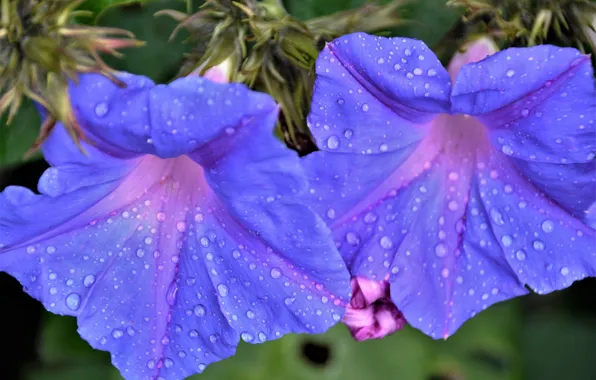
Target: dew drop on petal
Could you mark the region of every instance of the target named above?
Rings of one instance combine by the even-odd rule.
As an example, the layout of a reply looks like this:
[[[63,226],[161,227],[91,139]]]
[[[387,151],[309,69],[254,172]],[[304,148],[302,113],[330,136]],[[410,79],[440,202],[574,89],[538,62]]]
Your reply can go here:
[[[93,285],[94,284],[96,279],[94,275],[88,275],[83,279],[83,283],[85,287],[89,287]]]
[[[387,249],[389,249],[393,247],[393,243],[391,239],[387,236],[383,236],[380,240],[380,244],[382,248]]]
[[[96,116],[101,117],[103,117],[108,113],[109,109],[107,103],[103,102],[99,103],[95,106],[95,112]]]
[[[533,243],[533,248],[538,251],[541,251],[545,249],[545,244],[543,242],[539,240],[535,240]]]
[[[345,239],[348,244],[355,246],[359,244],[360,242],[359,236],[354,232],[347,232],[345,236]]]
[[[550,220],[545,220],[542,224],[541,226],[542,230],[546,233],[551,233],[554,229],[554,222]]]
[[[364,103],[361,108],[363,112],[368,112],[369,108],[369,105],[365,103]]]
[[[503,235],[505,236],[502,236],[501,241],[504,246],[507,247],[511,246],[511,245],[513,241],[511,237],[512,236],[507,235]]]
[[[217,287],[218,292],[220,296],[225,297],[227,296],[229,291],[228,287],[224,284],[219,284]]]
[[[112,337],[115,339],[120,339],[124,334],[122,330],[118,329],[114,329],[112,332]]]
[[[74,311],[78,310],[80,306],[81,298],[79,294],[75,293],[70,293],[66,298],[66,304],[69,309]]]
[[[270,276],[275,279],[277,279],[281,277],[281,271],[277,268],[272,268],[270,272]]]
[[[507,77],[511,77],[515,75],[515,70],[511,69],[507,70],[506,73]]]
[[[526,255],[524,251],[522,250],[518,250],[516,253],[516,258],[520,261],[524,261],[526,259]]]
[[[364,222],[368,224],[374,223],[377,219],[377,215],[375,213],[371,212],[367,212],[364,217]]]
[[[330,149],[334,150],[338,149],[339,145],[339,138],[335,135],[331,135],[327,140],[327,147]]]
[[[202,317],[205,316],[206,312],[206,310],[204,306],[202,305],[196,305],[193,310],[194,314],[198,317]]]
[[[441,243],[440,243],[435,246],[435,252],[438,257],[445,257],[447,254],[447,249],[445,245]]]
[[[563,276],[567,276],[569,273],[569,268],[565,267],[562,267],[560,271]]]

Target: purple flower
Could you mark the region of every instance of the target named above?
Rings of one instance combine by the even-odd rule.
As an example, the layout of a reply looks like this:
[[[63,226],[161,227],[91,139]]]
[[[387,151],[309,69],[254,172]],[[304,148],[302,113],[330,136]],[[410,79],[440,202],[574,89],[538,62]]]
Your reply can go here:
[[[127,379],[180,379],[201,371],[210,363],[232,356],[240,339],[257,344],[293,332],[322,333],[341,319],[350,290],[349,275],[324,222],[300,201],[308,186],[297,155],[272,136],[278,108],[268,95],[251,92],[244,85],[215,83],[199,77],[182,78],[168,85],[155,85],[145,77],[130,75],[119,76],[129,86],[123,90],[99,75],[82,75],[79,85],[71,85],[70,94],[77,118],[92,145],[84,145],[87,155],[82,155],[61,126],[55,130],[42,148],[50,167],[39,181],[39,196],[23,188],[10,187],[0,194],[0,269],[19,279],[28,293],[41,301],[50,312],[78,317],[79,332],[93,347],[111,352],[113,362]]]
[[[573,49],[548,46],[506,50],[488,57],[489,48],[475,47],[452,63],[453,82],[434,54],[420,41],[352,34],[329,43],[317,61],[317,77],[309,124],[321,150],[302,160],[310,175],[314,203],[332,229],[337,244],[353,276],[381,282],[388,281],[391,298],[410,324],[435,338],[447,338],[468,319],[497,302],[528,293],[527,286],[540,295],[559,290],[584,277],[596,275],[596,232],[586,224],[584,212],[596,201],[596,95],[590,58]]]

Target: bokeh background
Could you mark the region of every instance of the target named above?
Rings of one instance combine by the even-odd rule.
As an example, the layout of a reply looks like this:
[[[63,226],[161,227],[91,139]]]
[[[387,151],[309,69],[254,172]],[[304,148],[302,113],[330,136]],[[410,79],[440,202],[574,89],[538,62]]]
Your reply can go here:
[[[256,345],[242,343],[235,357],[212,365],[201,375],[192,378],[203,380],[266,380],[270,379],[359,380],[592,380],[596,379],[596,280],[588,279],[575,284],[569,289],[546,296],[532,295],[496,305],[481,313],[446,341],[435,341],[408,327],[390,337],[378,341],[354,342],[342,324],[322,335],[291,335],[277,341]],[[0,380],[120,380],[119,372],[110,365],[109,354],[91,349],[89,345],[77,336],[75,318],[54,316],[44,311],[41,304],[26,295],[18,282],[4,273],[0,273]],[[188,47],[182,43],[186,36],[182,32],[174,41],[167,41],[176,23],[166,17],[154,17],[155,12],[164,9],[186,10],[185,2],[178,0],[155,1],[143,6],[133,3],[104,10],[96,22],[101,25],[126,28],[148,44],[143,48],[127,50],[124,59],[106,59],[115,68],[149,76],[157,82],[167,82],[174,77]],[[47,165],[38,154],[26,162],[21,161],[23,154],[35,139],[41,121],[30,103],[24,105],[10,128],[5,125],[5,119],[0,119],[0,191],[9,185],[21,185],[35,190],[37,181]],[[445,0],[414,0],[401,11],[410,21],[388,34],[418,38],[435,48],[443,35],[452,28],[460,15],[455,10],[444,7]],[[360,6],[365,0],[285,0],[284,4],[290,13],[302,20]],[[94,11],[100,11],[109,0],[90,0],[83,5]]]

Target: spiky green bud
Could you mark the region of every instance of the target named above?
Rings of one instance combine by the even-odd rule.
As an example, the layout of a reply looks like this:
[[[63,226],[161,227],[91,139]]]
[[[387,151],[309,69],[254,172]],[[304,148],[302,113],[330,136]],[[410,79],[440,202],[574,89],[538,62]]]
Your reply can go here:
[[[532,46],[546,43],[561,46],[575,47],[586,53],[596,53],[596,3],[591,0],[449,0],[447,4],[465,8],[465,14],[461,21],[468,32],[472,31],[491,34],[503,47],[520,46]],[[592,61],[596,63],[595,56]]]
[[[8,123],[12,120],[18,110],[24,95],[46,108],[48,114],[42,125],[39,135],[31,151],[36,150],[49,134],[57,121],[62,122],[77,144],[84,137],[74,117],[67,90],[69,80],[76,80],[78,73],[98,72],[117,82],[112,69],[106,65],[100,56],[100,52],[118,56],[117,49],[142,45],[130,32],[120,29],[82,26],[75,23],[73,18],[87,13],[75,10],[84,0],[0,0],[0,90],[3,95],[0,99],[0,115],[8,111]],[[113,36],[124,36],[117,39]]]

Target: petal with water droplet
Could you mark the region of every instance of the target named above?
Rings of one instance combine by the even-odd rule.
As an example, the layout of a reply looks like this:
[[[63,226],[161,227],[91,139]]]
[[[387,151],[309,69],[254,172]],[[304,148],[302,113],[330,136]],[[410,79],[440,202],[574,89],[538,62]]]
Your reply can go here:
[[[278,110],[270,98],[241,86],[204,83],[203,91],[197,91],[197,79],[188,79],[166,86],[135,90],[134,84],[124,90],[102,93],[109,109],[97,116],[93,107],[81,95],[75,103],[79,120],[95,145],[88,161],[75,150],[57,153],[64,132],[56,128],[46,147],[54,165],[40,187],[41,196],[13,186],[0,194],[0,269],[16,277],[33,297],[54,313],[77,316],[81,335],[95,348],[112,352],[112,360],[126,378],[150,378],[181,379],[204,370],[208,364],[233,355],[242,333],[254,335],[253,344],[275,339],[287,333],[323,332],[340,320],[350,290],[349,275],[323,221],[300,202],[307,186],[297,155],[272,136]],[[150,133],[154,148],[145,149],[135,127],[144,121],[142,107],[151,108]],[[80,85],[100,91],[111,84],[98,77],[87,77]],[[211,96],[222,101],[212,107],[194,106]],[[166,129],[177,128],[185,137],[169,139]],[[117,124],[116,109],[130,125]],[[189,136],[198,138],[194,149],[187,148]],[[228,107],[225,100],[231,101],[233,111],[226,117],[221,116]],[[109,131],[99,132],[110,117],[112,121]],[[125,118],[129,113],[142,112],[135,120]],[[192,113],[196,116],[194,122],[186,122]],[[149,103],[137,102],[144,96]]]
[[[576,217],[583,218],[585,212],[596,199],[596,91],[590,59],[575,49],[544,45],[523,49],[508,49],[479,63],[466,65],[455,83],[452,98],[454,111],[475,115],[489,130],[491,140],[496,147],[509,157],[516,168],[528,178],[528,182]],[[510,76],[506,74],[507,69],[515,71],[515,75]]]
[[[436,113],[449,111],[450,78],[448,74],[432,51],[422,41],[400,38],[385,38],[356,33],[341,37],[328,44],[317,59],[317,84],[308,121],[320,149],[339,152],[378,153],[399,150],[419,141],[428,129],[425,125]],[[409,79],[405,73],[415,71],[421,73]],[[399,71],[394,68],[399,63]],[[427,58],[420,61],[419,56]]]

